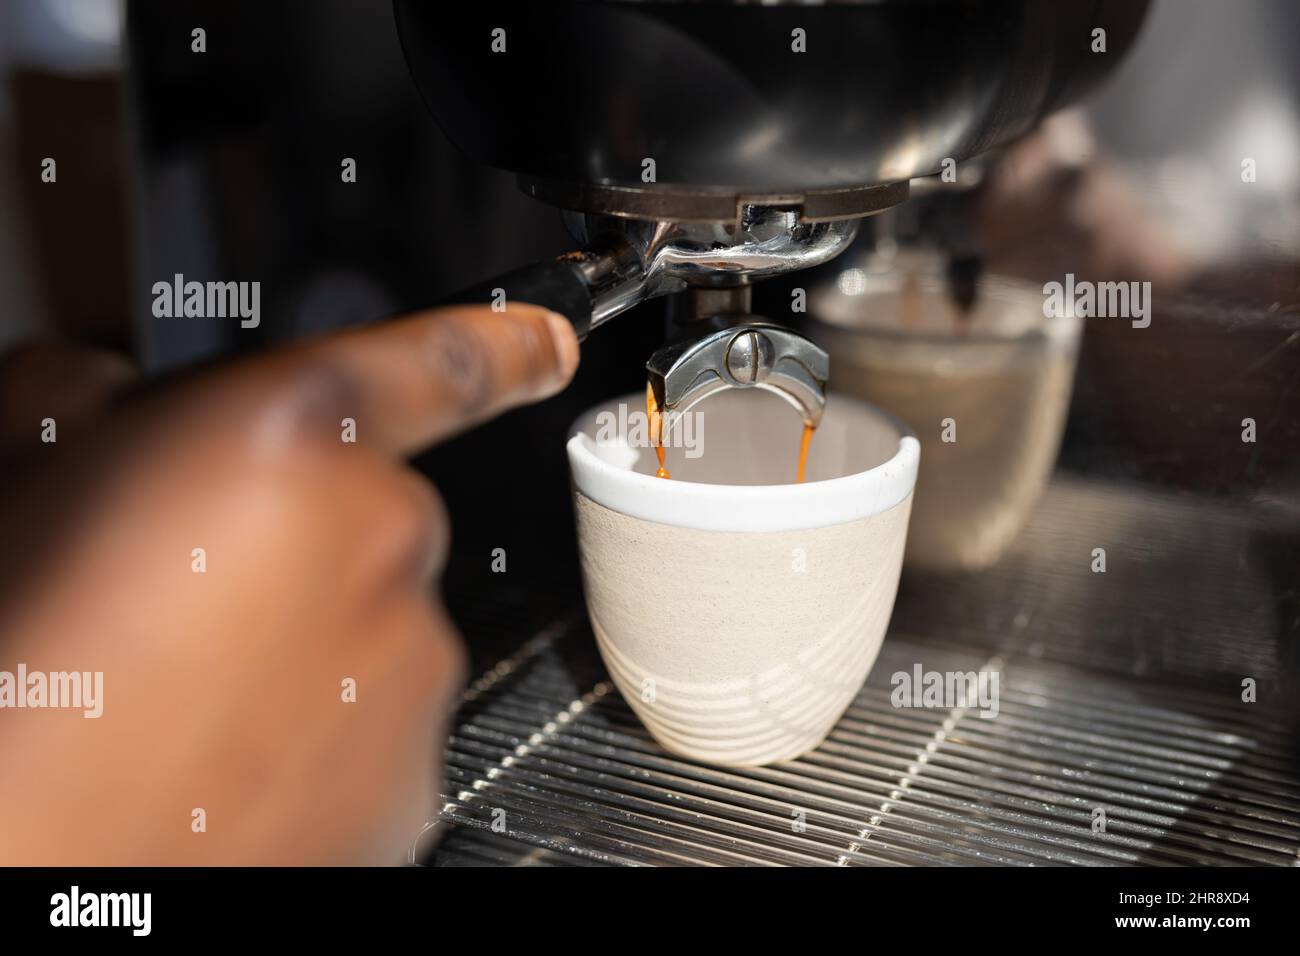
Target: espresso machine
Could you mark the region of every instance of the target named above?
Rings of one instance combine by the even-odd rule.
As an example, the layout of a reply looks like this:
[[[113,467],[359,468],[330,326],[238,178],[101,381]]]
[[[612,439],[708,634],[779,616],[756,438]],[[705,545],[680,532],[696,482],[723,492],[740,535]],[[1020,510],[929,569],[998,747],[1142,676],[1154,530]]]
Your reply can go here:
[[[568,317],[581,337],[650,297],[677,295],[668,343],[648,360],[649,384],[660,409],[679,414],[718,389],[758,387],[785,397],[814,428],[824,406],[828,358],[809,338],[751,314],[752,282],[821,265],[849,248],[863,219],[907,201],[910,181],[937,174],[1015,139],[1048,114],[1072,102],[1113,69],[1132,43],[1146,12],[1146,2],[881,4],[559,3],[536,8],[480,3],[450,30],[436,7],[418,0],[394,0],[395,17],[409,69],[429,109],[450,140],[476,161],[515,173],[525,194],[561,209],[579,250],[490,280],[457,296],[462,301],[514,300],[538,303]],[[954,276],[968,275],[957,259]]]
[[[1263,0],[1234,4],[1201,37],[1203,84],[1192,91],[1185,50],[1214,3],[889,1],[872,3],[556,2],[542,4],[314,1],[310,18],[265,3],[198,3],[212,42],[202,58],[183,44],[198,14],[165,0],[127,5],[141,287],[170,274],[263,279],[264,319],[258,329],[143,319],[139,350],[146,369],[160,370],[447,302],[537,302],[567,316],[584,340],[578,376],[562,394],[476,429],[412,462],[439,488],[455,526],[442,594],[470,652],[471,678],[447,741],[439,812],[413,840],[411,861],[434,865],[1293,865],[1300,842],[1300,779],[1293,688],[1300,653],[1295,568],[1300,565],[1295,372],[1296,260],[1225,263],[1216,282],[1155,305],[1151,328],[1088,320],[1064,440],[1039,508],[994,567],[957,577],[904,573],[878,662],[842,722],[820,748],[791,763],[738,770],[684,759],[660,749],[610,682],[584,608],[564,446],[572,421],[598,402],[650,386],[664,409],[683,409],[718,389],[764,388],[813,424],[846,366],[816,333],[816,288],[861,281],[868,239],[926,237],[928,265],[962,309],[993,301],[1003,266],[971,239],[969,200],[1065,106],[1118,111],[1108,147],[1192,138],[1226,76],[1281,91],[1283,75],[1257,76],[1255,53],[1217,53],[1254,17],[1250,39],[1293,35],[1266,22]],[[1000,716],[892,706],[889,677],[921,663],[933,670],[1001,672]],[[1197,236],[1211,236],[1207,190],[1177,180]],[[1186,165],[1150,162],[1139,192],[1152,202]],[[1265,200],[1263,176],[1251,189],[1275,226],[1260,245],[1277,252],[1286,203]],[[1237,421],[1249,414],[1270,438],[1243,446]],[[1168,124],[1156,102],[1184,105],[1180,127]],[[339,182],[339,158],[357,159],[357,182]],[[1107,574],[1088,567],[1095,546],[1109,549]],[[1082,259],[1073,249],[1047,274],[1058,278]],[[495,574],[486,555],[508,551],[509,572]],[[1065,225],[1048,215],[1045,235],[1067,242]],[[1259,702],[1241,701],[1243,679],[1258,681]],[[999,207],[1006,231],[1020,232],[1022,219]],[[1217,209],[1244,209],[1245,185]],[[809,321],[791,305],[807,290]],[[1264,109],[1266,131],[1286,117]]]

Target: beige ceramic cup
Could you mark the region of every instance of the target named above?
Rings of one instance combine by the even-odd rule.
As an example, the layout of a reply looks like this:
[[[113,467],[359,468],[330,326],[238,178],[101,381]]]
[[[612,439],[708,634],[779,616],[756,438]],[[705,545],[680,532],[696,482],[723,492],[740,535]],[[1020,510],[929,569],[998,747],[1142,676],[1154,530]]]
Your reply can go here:
[[[958,314],[940,277],[869,274],[864,282],[860,270],[848,270],[835,287],[823,290],[812,298],[817,320],[812,335],[831,354],[832,386],[873,403],[907,423],[919,437],[923,451],[907,547],[907,566],[944,571],[974,571],[994,564],[1025,523],[1039,499],[1058,455],[1073,382],[1081,320],[1072,315],[1044,317],[1044,295],[1035,287],[991,276],[982,283],[980,296],[969,315]]]
[[[568,443],[586,600],[599,650],[619,691],[661,745],[689,758],[727,765],[759,765],[796,757],[820,744],[856,694],[877,656],[895,600],[920,445],[903,425],[864,403],[834,395],[810,447],[806,484],[793,484],[802,424],[780,398],[753,390],[718,393],[699,405],[698,458],[679,446],[668,449],[669,480],[655,478],[654,450],[615,433],[610,422],[644,407],[644,396],[632,395],[593,409],[576,422]]]

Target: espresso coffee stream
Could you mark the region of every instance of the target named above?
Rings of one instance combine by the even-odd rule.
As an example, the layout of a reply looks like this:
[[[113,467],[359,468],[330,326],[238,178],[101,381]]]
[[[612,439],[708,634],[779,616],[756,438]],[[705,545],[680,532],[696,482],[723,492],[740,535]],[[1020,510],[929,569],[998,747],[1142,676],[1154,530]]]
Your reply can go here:
[[[658,464],[655,477],[666,479],[672,478],[665,466],[665,451],[662,439],[662,425],[663,417],[662,410],[655,397],[652,386],[647,382],[646,395],[647,418],[650,424],[650,439],[656,453]],[[804,422],[797,462],[796,483],[804,483],[808,450],[815,426]]]

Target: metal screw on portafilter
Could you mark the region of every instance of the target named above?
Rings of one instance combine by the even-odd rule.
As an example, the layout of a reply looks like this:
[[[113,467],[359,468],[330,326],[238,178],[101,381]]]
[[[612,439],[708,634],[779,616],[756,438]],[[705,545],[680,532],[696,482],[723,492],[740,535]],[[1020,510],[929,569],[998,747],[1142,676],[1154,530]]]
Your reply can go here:
[[[757,329],[739,331],[731,338],[726,347],[725,360],[725,371],[734,383],[742,387],[756,384],[769,373],[774,363],[775,349],[770,339]]]

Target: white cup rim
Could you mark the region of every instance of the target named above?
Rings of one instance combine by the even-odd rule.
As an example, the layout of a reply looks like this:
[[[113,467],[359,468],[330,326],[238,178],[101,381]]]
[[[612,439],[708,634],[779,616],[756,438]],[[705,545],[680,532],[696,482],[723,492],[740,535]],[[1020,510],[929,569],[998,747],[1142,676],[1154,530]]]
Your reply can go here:
[[[801,484],[757,485],[731,485],[665,480],[614,466],[596,454],[594,441],[583,431],[596,414],[620,402],[633,403],[644,397],[634,394],[600,403],[582,414],[571,427],[566,447],[574,484],[579,493],[605,507],[633,518],[703,531],[736,532],[775,532],[803,530],[846,523],[886,512],[908,498],[915,486],[921,446],[908,426],[874,405],[840,394],[832,394],[827,401],[858,406],[890,424],[899,434],[898,448],[891,458],[863,472]]]

